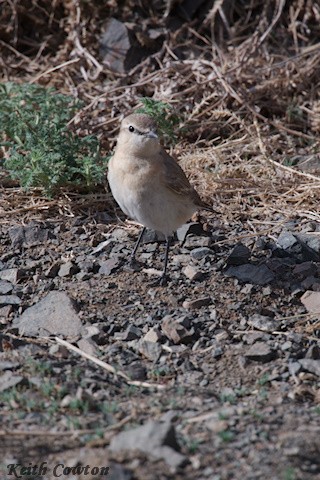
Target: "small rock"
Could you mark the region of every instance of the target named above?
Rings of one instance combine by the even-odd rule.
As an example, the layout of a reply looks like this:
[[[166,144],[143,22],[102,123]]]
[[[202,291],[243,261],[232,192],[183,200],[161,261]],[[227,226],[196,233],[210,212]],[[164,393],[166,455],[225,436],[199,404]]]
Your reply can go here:
[[[10,293],[13,289],[13,285],[9,282],[5,280],[0,280],[0,294],[3,295]]]
[[[317,270],[316,266],[313,262],[309,261],[308,262],[304,262],[295,266],[292,273],[296,276],[302,278],[300,277],[305,278],[307,277],[315,274]]]
[[[132,471],[126,468],[122,465],[117,463],[111,463],[110,465],[110,469],[107,476],[108,480],[134,480],[133,473]]]
[[[217,433],[228,430],[229,426],[228,421],[224,420],[220,420],[219,418],[214,418],[213,416],[213,418],[208,420],[206,423],[206,428],[207,428],[212,431],[212,432]]]
[[[0,306],[7,305],[20,305],[21,303],[21,299],[16,295],[0,295]]]
[[[246,357],[251,360],[263,363],[268,362],[276,357],[276,352],[272,349],[264,342],[256,342],[245,353],[245,357]]]
[[[132,381],[133,380],[142,381],[146,380],[147,376],[147,372],[145,367],[141,362],[137,361],[130,363],[127,367],[126,372]]]
[[[183,308],[192,310],[194,309],[198,309],[204,306],[206,306],[212,303],[211,297],[207,296],[205,296],[197,299],[191,300],[185,300],[183,303]]]
[[[7,320],[9,316],[12,311],[12,305],[5,305],[7,306],[0,307],[0,323],[4,324],[7,323]]]
[[[23,380],[23,376],[14,375],[11,371],[7,371],[1,376],[0,377],[0,392],[2,392],[18,384]]]
[[[227,259],[227,265],[239,265],[246,264],[248,261],[251,255],[251,253],[250,249],[240,242],[233,248],[233,249]]]
[[[60,266],[58,274],[61,277],[68,277],[73,275],[79,272],[79,267],[74,264],[73,262],[69,261]]]
[[[159,359],[162,352],[162,348],[160,344],[151,341],[141,340],[139,343],[139,352],[144,356],[150,360],[154,361],[155,362]]]
[[[315,291],[307,290],[302,296],[300,299],[303,304],[308,312],[316,313],[320,311],[320,291]]]
[[[297,238],[301,244],[302,242],[303,244],[308,246],[310,249],[319,254],[320,252],[320,240],[319,235],[305,234],[299,234],[298,233]]]
[[[259,285],[265,285],[273,281],[275,277],[271,270],[267,266],[263,264],[259,266],[250,264],[246,264],[238,266],[232,266],[227,269],[225,273],[229,276],[234,276],[239,280],[246,283],[251,283]]]
[[[279,327],[279,323],[271,318],[272,317],[265,316],[258,314],[254,314],[253,316],[248,319],[248,324],[254,328],[261,331],[270,332],[275,331]]]
[[[46,270],[45,275],[50,278],[55,278],[58,274],[59,270],[61,266],[61,264],[59,263],[52,263],[49,268]]]
[[[177,231],[177,237],[179,241],[184,242],[187,236],[191,234],[194,235],[200,235],[204,233],[202,224],[197,222],[191,222],[181,226]]]
[[[119,267],[120,261],[116,258],[111,258],[107,260],[99,262],[100,264],[99,273],[105,275],[109,275],[115,270]]]
[[[317,345],[311,345],[308,350],[305,357],[307,359],[319,360],[320,358],[320,347]]]
[[[102,251],[104,251],[108,253],[110,253],[112,249],[115,245],[115,241],[111,238],[107,239],[107,240],[100,243],[96,246],[92,252],[93,256],[94,255]]]
[[[296,376],[301,370],[301,364],[298,362],[291,362],[288,364],[288,368],[290,375]]]
[[[302,359],[298,361],[301,365],[303,369],[311,373],[320,377],[320,360],[308,359]]]
[[[115,333],[115,338],[118,340],[129,341],[139,339],[142,335],[142,333],[140,329],[139,328],[132,325],[129,325],[125,331],[123,332],[119,332]]]
[[[190,253],[191,257],[195,259],[196,260],[200,260],[210,255],[213,255],[214,253],[215,252],[211,249],[207,247],[200,247],[193,249]]]
[[[23,245],[28,246],[36,245],[47,242],[50,238],[51,239],[55,238],[55,235],[47,228],[43,224],[39,224],[34,222],[30,222],[30,224],[23,226],[19,226],[13,227],[9,229],[9,236],[11,240],[13,248],[21,248]]]
[[[162,330],[166,337],[173,341],[175,344],[184,343],[189,343],[194,337],[195,332],[193,328],[188,329],[182,324],[186,317],[182,317],[182,319],[173,319],[172,315],[168,315],[162,319],[161,326]]]
[[[130,430],[120,432],[112,438],[110,445],[110,450],[116,452],[124,450],[138,450],[159,459],[163,459],[169,466],[175,469],[186,463],[186,457],[178,452],[179,448],[176,438],[174,426],[169,423],[162,423],[154,421],[150,421],[145,424]]]
[[[97,354],[97,346],[95,342],[91,339],[85,338],[81,338],[77,343],[77,344],[80,349],[81,350],[90,355],[96,356]]]
[[[291,341],[287,341],[285,342],[281,345],[281,349],[282,351],[286,351],[291,349],[293,344],[292,343]]]
[[[17,283],[17,281],[24,277],[25,273],[24,270],[16,268],[10,268],[8,269],[7,269],[0,271],[0,278],[1,280],[5,280],[13,284]]]
[[[43,299],[34,305],[26,309],[21,316],[14,320],[14,324],[19,328],[19,335],[36,336],[41,335],[48,336],[49,334],[66,336],[71,338],[76,337],[81,333],[82,325],[72,300],[64,292],[52,291],[47,294]]]
[[[294,246],[297,242],[297,240],[295,236],[290,232],[282,232],[278,238],[277,240],[277,244],[283,249],[285,250],[290,248]]]
[[[211,247],[213,242],[211,237],[205,236],[192,236],[188,235],[183,245],[183,247],[190,249],[194,249],[200,247]]]
[[[192,281],[198,280],[202,278],[203,276],[203,274],[199,269],[192,265],[187,265],[182,271],[187,278]]]
[[[144,335],[143,339],[144,341],[156,343],[160,341],[161,337],[161,333],[158,328],[154,327],[153,327]]]
[[[165,241],[165,236],[161,232],[153,231],[155,230],[146,229],[143,235],[142,239],[142,243],[145,244],[151,244]]]

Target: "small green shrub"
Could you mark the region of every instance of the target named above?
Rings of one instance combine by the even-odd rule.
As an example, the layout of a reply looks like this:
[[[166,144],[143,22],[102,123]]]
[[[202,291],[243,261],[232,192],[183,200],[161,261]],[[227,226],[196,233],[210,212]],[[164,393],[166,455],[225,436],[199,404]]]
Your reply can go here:
[[[94,136],[78,137],[68,127],[68,123],[82,103],[72,97],[57,93],[54,89],[35,85],[25,84],[5,83],[0,86],[0,121],[2,132],[2,145],[8,148],[9,158],[5,160],[4,165],[13,179],[18,179],[23,188],[41,187],[49,197],[60,187],[69,184],[83,185],[90,189],[103,180],[105,172],[107,159],[100,156],[98,139]]]
[[[175,144],[177,140],[176,130],[179,123],[179,118],[173,111],[172,107],[168,104],[164,102],[151,99],[152,98],[144,97],[139,100],[143,103],[143,107],[137,109],[137,113],[144,113],[149,115],[155,119],[157,123],[160,132],[163,136],[165,140],[170,144]]]

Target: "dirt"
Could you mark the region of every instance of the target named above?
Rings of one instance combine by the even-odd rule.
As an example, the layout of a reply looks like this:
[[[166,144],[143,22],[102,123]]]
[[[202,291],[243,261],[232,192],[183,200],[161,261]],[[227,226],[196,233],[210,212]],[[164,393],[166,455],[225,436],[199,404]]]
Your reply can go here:
[[[138,231],[136,226],[123,223],[98,223],[85,215],[68,218],[56,212],[50,215],[33,214],[24,225],[38,232],[30,239],[27,235],[18,249],[12,246],[12,227],[23,224],[20,216],[10,218],[1,228],[1,270],[18,269],[21,273],[10,294],[20,297],[21,305],[3,306],[1,310],[1,369],[22,380],[0,393],[1,415],[2,476],[9,479],[7,464],[37,465],[47,461],[48,473],[31,478],[55,478],[54,466],[60,463],[70,466],[85,465],[111,467],[107,478],[126,478],[295,479],[319,479],[319,376],[302,367],[298,360],[309,358],[319,362],[319,332],[316,319],[308,317],[300,300],[301,288],[282,288],[283,278],[278,276],[268,285],[243,283],[225,274],[233,244],[217,245],[209,240],[228,237],[228,230],[221,225],[217,228],[217,218],[207,218],[207,231],[187,238],[185,246],[176,241],[170,253],[169,271],[170,279],[166,287],[149,286],[156,277],[149,269],[161,271],[164,244],[144,243],[139,252],[145,271],[125,272],[125,263]],[[69,343],[83,347],[92,355],[124,373],[129,379],[113,374],[57,343],[55,336],[35,335],[30,338],[17,330],[16,321],[27,307],[38,304],[51,291],[63,291],[73,300],[81,322],[89,329],[95,327],[91,337],[81,332],[74,338],[68,338]],[[120,431],[128,431],[150,421],[168,422],[173,426],[178,446],[159,459],[152,454],[134,450],[112,451],[109,444]],[[153,358],[147,358],[141,353],[139,341],[152,329],[159,332],[156,343],[160,346]],[[251,252],[251,263],[258,259],[260,263],[275,255],[271,249],[261,249],[253,239],[242,240]],[[190,335],[174,342],[163,333],[176,322],[181,322]],[[182,272],[188,263],[203,273],[199,280],[189,280]],[[204,243],[210,244],[211,253],[198,260],[193,259],[192,252]],[[109,274],[99,274],[99,264],[116,257],[115,269]],[[170,465],[170,454],[179,449],[184,461],[177,466]],[[253,314],[261,315],[259,329],[252,327]],[[130,381],[147,382],[147,387],[131,385]],[[100,249],[96,247],[111,238],[112,242]],[[161,327],[166,317],[171,315],[166,329]],[[268,319],[276,322],[277,329],[271,329]],[[93,474],[77,478],[104,478]],[[78,268],[62,268],[69,262]],[[305,447],[309,440],[313,449]]]

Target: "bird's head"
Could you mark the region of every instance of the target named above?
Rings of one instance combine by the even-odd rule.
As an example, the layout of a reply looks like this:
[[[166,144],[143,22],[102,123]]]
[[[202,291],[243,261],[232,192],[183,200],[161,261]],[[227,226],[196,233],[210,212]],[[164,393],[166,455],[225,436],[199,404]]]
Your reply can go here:
[[[157,125],[154,119],[150,116],[146,114],[138,114],[132,114],[123,119],[121,123],[120,132],[118,139],[118,144],[132,154],[139,156],[148,156],[157,153],[160,148],[160,144],[157,132]]]

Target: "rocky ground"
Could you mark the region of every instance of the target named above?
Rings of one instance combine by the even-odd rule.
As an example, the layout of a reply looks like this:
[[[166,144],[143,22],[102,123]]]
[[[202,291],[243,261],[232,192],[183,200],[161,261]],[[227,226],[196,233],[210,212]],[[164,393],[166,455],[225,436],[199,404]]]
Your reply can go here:
[[[320,246],[319,225],[310,221],[302,226],[298,219],[279,224],[279,230],[271,236],[250,236],[236,224],[224,224],[216,217],[203,215],[180,229],[170,256],[169,268],[170,278],[167,288],[151,285],[161,270],[165,246],[149,231],[138,254],[142,267],[140,272],[126,272],[125,264],[138,232],[136,225],[115,220],[105,213],[67,217],[58,212],[42,214],[36,212],[25,219],[14,215],[1,225],[0,313],[1,331],[0,371],[1,443],[1,478],[13,478],[7,465],[20,463],[30,467],[45,462],[46,471],[26,471],[23,478],[52,479],[61,474],[61,478],[156,479],[256,479],[303,480],[320,478],[320,343],[319,339],[320,281]],[[93,467],[110,467],[109,473],[98,471]],[[64,471],[65,466],[79,469]],[[88,471],[80,470],[88,464]]]

